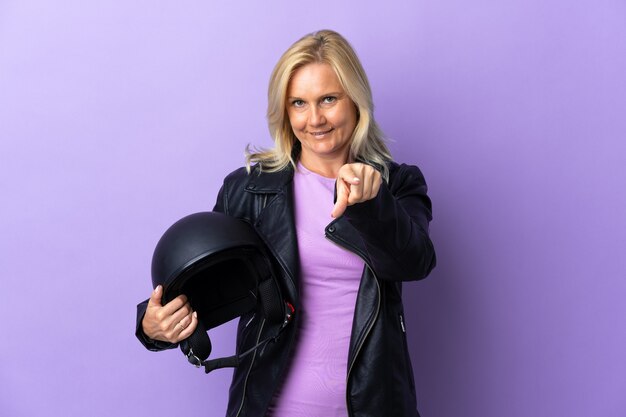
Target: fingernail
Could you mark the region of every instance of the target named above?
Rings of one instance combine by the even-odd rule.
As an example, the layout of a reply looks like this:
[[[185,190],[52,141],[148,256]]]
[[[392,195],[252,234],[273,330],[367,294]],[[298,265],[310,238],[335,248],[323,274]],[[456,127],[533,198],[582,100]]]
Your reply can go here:
[[[197,315],[197,313],[195,310],[193,313],[193,317],[195,318],[199,317]]]
[[[354,177],[353,180],[354,181],[358,182],[359,181],[361,180],[357,177]]]

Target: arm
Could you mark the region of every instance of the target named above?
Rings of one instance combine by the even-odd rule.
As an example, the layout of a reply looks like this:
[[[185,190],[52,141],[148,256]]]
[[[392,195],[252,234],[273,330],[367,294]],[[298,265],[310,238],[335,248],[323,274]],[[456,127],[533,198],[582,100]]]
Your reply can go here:
[[[381,279],[394,280],[418,280],[426,277],[435,266],[436,258],[433,245],[428,234],[431,217],[431,202],[427,195],[427,187],[421,171],[415,166],[393,164],[390,168],[390,178],[388,183],[382,183],[376,194],[373,198],[347,206],[344,213],[345,217],[361,236],[366,247],[374,271]]]
[[[179,341],[189,336],[197,326],[197,317],[192,312],[191,307],[184,296],[180,296],[170,302],[166,306],[162,306],[160,301],[161,293],[155,290],[149,299],[137,304],[137,314],[135,335],[148,350],[159,351],[177,347]],[[226,180],[240,171],[238,170],[231,174],[224,180],[224,184],[219,191],[213,211],[224,212],[227,201]]]

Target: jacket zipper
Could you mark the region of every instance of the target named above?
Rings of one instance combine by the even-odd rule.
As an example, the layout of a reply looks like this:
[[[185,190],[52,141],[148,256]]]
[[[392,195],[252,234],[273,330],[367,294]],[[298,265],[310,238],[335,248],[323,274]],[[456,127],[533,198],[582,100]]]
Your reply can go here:
[[[244,403],[245,399],[247,383],[249,378],[249,375],[254,364],[257,354],[255,349],[252,360],[247,372],[246,377],[244,381],[244,385],[242,395],[240,406],[235,417],[239,417],[243,408]],[[265,322],[264,318],[261,323],[260,327],[255,344],[258,344],[261,337],[262,332]]]
[[[348,412],[350,416],[354,416],[353,415],[350,405],[348,387],[350,375],[357,358],[359,354],[361,349],[370,333],[378,317],[380,308],[380,301],[381,297],[380,292],[380,286],[377,278],[372,269],[368,266],[368,267],[374,276],[374,279],[376,283],[378,296],[378,301],[376,306],[376,310],[374,316],[371,320],[361,341],[357,347],[355,354],[351,363],[350,364],[346,380],[346,403]]]
[[[257,355],[257,351],[255,350],[249,367],[245,377],[240,406],[237,412],[236,417],[240,416],[245,400],[247,384],[251,370],[254,364]],[[255,344],[258,344],[265,324],[265,319],[262,320],[257,337]],[[257,217],[266,206],[267,202],[267,194],[264,194],[261,206],[261,210],[257,214]],[[246,323],[245,328],[249,325],[254,318],[254,314],[252,318]]]
[[[353,416],[350,404],[348,388],[349,378],[354,365],[362,347],[367,339],[378,317],[380,309],[381,297],[380,285],[376,276],[376,275],[363,254],[358,249],[353,247],[349,248],[350,245],[346,244],[344,245],[337,240],[333,239],[326,233],[327,238],[358,255],[362,259],[373,275],[377,290],[377,303],[375,313],[373,317],[368,324],[364,335],[356,350],[355,354],[349,366],[346,381],[346,405],[349,416]]]

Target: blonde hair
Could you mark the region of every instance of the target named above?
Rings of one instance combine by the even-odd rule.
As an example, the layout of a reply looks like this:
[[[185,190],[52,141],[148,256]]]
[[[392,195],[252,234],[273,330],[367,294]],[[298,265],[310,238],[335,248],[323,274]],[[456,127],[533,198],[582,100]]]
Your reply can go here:
[[[276,146],[267,150],[246,148],[246,166],[249,172],[253,163],[259,163],[261,170],[269,172],[281,171],[290,164],[295,168],[300,152],[300,145],[291,127],[286,108],[286,96],[289,83],[296,70],[310,63],[326,63],[333,69],[345,91],[357,108],[357,124],[352,135],[349,153],[349,160],[370,164],[380,169],[384,179],[388,179],[387,161],[391,160],[391,155],[385,143],[382,132],[373,118],[373,103],[370,85],[364,70],[355,52],[345,38],[332,30],[322,30],[305,36],[293,44],[281,57],[274,68],[269,81],[267,117],[270,132]]]

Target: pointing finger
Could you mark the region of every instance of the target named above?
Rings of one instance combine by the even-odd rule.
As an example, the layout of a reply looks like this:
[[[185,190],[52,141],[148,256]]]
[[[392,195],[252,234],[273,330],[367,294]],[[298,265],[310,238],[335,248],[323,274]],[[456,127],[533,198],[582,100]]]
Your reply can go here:
[[[336,188],[337,198],[335,204],[331,213],[331,217],[336,218],[342,215],[346,208],[348,204],[349,197],[350,191],[350,186],[340,179],[336,180]]]
[[[345,211],[347,207],[348,203],[348,195],[343,193],[342,194],[338,194],[337,200],[335,204],[331,213],[331,217],[336,218],[342,215]]]

